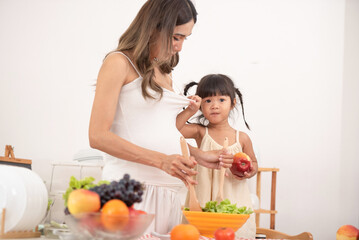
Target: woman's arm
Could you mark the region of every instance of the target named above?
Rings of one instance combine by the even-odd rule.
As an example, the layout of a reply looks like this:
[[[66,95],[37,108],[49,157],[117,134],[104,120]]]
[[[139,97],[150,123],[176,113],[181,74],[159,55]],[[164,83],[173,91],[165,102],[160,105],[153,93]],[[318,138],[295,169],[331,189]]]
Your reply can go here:
[[[169,174],[178,178],[185,182],[195,183],[190,176],[196,173],[192,168],[197,164],[192,157],[187,160],[180,155],[168,155],[140,147],[126,140],[111,132],[110,128],[114,119],[118,99],[122,86],[132,81],[137,76],[134,72],[126,58],[119,54],[110,54],[105,60],[100,70],[96,87],[96,91],[91,116],[89,130],[89,136],[90,146],[116,157],[130,161],[156,167],[163,170]]]
[[[232,166],[233,160],[233,155],[227,152],[225,149],[208,151],[203,151],[200,149],[189,145],[190,154],[195,157],[196,161],[201,165],[208,168],[216,169],[220,169],[220,167],[223,167],[228,168]]]

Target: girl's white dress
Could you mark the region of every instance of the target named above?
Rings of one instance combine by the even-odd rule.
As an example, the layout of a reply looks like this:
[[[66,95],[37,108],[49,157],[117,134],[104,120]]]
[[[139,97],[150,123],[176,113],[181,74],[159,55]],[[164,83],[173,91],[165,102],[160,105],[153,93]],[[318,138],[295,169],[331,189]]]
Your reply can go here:
[[[180,134],[175,125],[176,121],[176,117],[181,110],[188,105],[190,101],[178,92],[173,92],[163,88],[163,96],[160,100],[156,99],[143,99],[141,88],[142,77],[129,58],[127,58],[138,74],[138,78],[122,87],[119,97],[116,112],[113,123],[111,127],[111,131],[121,137],[139,146],[166,154],[181,154],[180,141]],[[182,181],[177,178],[171,176],[160,169],[116,158],[105,153],[105,165],[103,169],[102,178],[106,180],[120,180],[126,172],[130,177],[141,182],[145,183],[146,187],[143,197],[143,202],[134,205],[136,209],[140,209],[149,213],[155,214],[155,218],[152,224],[145,232],[155,231],[161,233],[168,233],[173,227],[181,222],[182,215],[179,191],[183,191],[184,185]],[[150,93],[155,96],[159,96],[155,92],[149,89]],[[121,52],[115,52],[111,54],[121,54],[128,57]]]
[[[206,202],[211,201],[215,201],[218,193],[220,170],[212,169],[197,165],[198,174],[195,176],[198,183],[195,187],[196,193],[200,204],[203,208]],[[225,177],[223,193],[224,199],[228,198],[231,203],[236,203],[237,207],[244,206],[250,207],[253,210],[248,184],[246,179],[244,180],[239,180],[233,177],[233,175],[229,169],[227,169],[228,177]],[[237,238],[238,237],[254,239],[256,231],[255,214],[251,214],[250,218],[247,221],[236,233]],[[204,151],[219,150],[223,148],[223,146],[215,141],[208,133],[208,127],[206,131],[201,143],[200,149]],[[233,154],[243,151],[238,138],[238,130],[236,136],[236,143],[228,147],[228,151]]]

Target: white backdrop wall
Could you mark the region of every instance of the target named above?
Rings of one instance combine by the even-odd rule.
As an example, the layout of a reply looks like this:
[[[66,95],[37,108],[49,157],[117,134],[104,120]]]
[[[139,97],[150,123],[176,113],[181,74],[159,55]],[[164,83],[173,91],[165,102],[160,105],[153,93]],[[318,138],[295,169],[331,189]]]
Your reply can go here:
[[[261,167],[278,167],[277,208],[276,229],[292,234],[304,231],[312,232],[316,239],[334,239],[336,231],[341,225],[348,224],[359,226],[358,154],[359,132],[359,89],[358,78],[359,6],[357,0],[272,0],[268,1],[260,0],[197,0],[198,20],[193,32],[184,45],[180,63],[173,73],[175,80],[180,86],[210,73],[223,73],[230,76],[244,94],[246,117],[253,131],[245,130],[240,116],[234,120],[234,126],[250,133]],[[0,0],[0,147],[9,144],[15,146],[16,157],[33,159],[33,168],[45,181],[49,181],[50,162],[55,161],[69,161],[77,151],[88,147],[87,131],[94,91],[93,85],[104,55],[116,47],[119,36],[127,27],[145,1],[121,0],[96,1],[80,0],[75,1],[65,0]],[[261,226],[269,227],[269,218],[262,218]],[[264,195],[263,204],[269,203],[269,190]],[[269,184],[264,183],[263,192],[269,189]]]
[[[344,51],[343,77],[342,108],[342,122],[341,126],[342,130],[341,139],[341,165],[340,188],[340,205],[343,212],[351,213],[354,218],[352,218],[354,224],[356,220],[356,225],[358,228],[359,216],[358,183],[359,183],[359,164],[358,160],[359,152],[359,109],[358,105],[359,101],[359,32],[359,1],[351,0],[346,2],[345,13],[345,28]],[[341,215],[340,221],[343,225],[347,220],[345,216]],[[355,199],[355,201],[349,200],[348,199]]]

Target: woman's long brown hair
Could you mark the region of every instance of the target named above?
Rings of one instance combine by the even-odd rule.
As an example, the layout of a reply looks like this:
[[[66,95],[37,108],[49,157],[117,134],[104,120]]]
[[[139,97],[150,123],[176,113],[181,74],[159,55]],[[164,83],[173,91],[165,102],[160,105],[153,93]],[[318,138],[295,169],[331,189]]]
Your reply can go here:
[[[187,23],[193,19],[196,24],[197,18],[197,13],[193,3],[189,0],[148,0],[142,7],[129,27],[120,38],[116,51],[121,51],[128,55],[134,62],[143,78],[141,87],[144,98],[156,98],[148,92],[148,87],[160,94],[160,99],[163,94],[163,90],[154,80],[154,67],[152,61],[154,59],[150,59],[150,49],[157,40],[162,41],[162,54],[168,54],[172,52],[172,37],[175,26],[181,25]],[[170,73],[179,61],[179,56],[177,52],[176,54],[167,59],[163,60],[158,63],[160,66],[160,71],[163,73]]]

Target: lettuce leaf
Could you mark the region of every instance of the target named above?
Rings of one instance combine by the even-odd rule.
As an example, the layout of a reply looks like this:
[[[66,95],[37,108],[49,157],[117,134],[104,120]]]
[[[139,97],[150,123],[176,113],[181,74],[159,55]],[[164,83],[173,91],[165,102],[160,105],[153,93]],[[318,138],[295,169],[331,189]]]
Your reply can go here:
[[[217,201],[211,201],[207,202],[204,208],[202,208],[203,212],[214,212],[221,213],[240,214],[249,214],[253,213],[253,210],[244,206],[238,208],[236,205],[237,204],[231,204],[229,200],[227,199],[226,199],[217,204]]]

